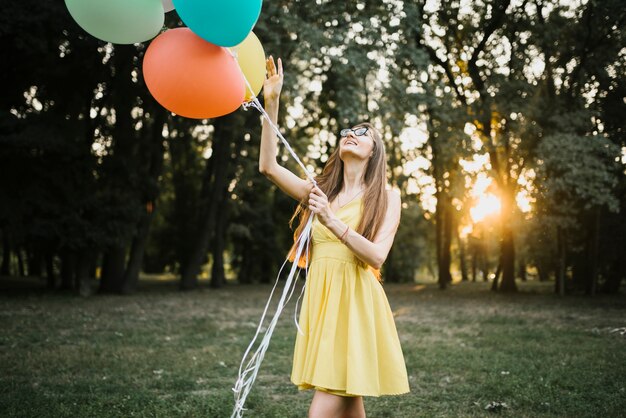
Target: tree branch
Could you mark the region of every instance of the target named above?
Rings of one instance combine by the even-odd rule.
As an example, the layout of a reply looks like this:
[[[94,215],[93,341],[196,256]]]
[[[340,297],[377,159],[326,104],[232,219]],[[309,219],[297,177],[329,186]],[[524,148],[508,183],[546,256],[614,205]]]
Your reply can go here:
[[[492,17],[487,24],[485,28],[484,34],[481,40],[474,50],[468,64],[470,66],[475,64],[479,54],[483,51],[486,44],[491,36],[502,24],[506,14],[506,10],[510,4],[511,0],[496,0],[494,6],[495,10]]]
[[[432,62],[438,65],[443,69],[459,100],[465,105],[467,105],[467,101],[463,91],[456,83],[454,74],[449,64],[449,59],[445,61],[438,57],[435,50],[431,46],[427,45],[425,40],[422,36],[422,32],[419,26],[415,31],[415,38],[416,45],[426,51]],[[420,16],[424,16],[423,4],[419,5]],[[446,57],[448,56],[446,50],[445,52]],[[421,24],[425,26],[425,23]]]
[[[487,23],[482,38],[476,46],[468,63],[468,71],[473,82],[480,95],[481,100],[479,104],[479,119],[481,126],[485,144],[487,148],[494,174],[494,178],[500,187],[504,187],[505,183],[501,173],[501,167],[496,148],[491,139],[491,102],[485,88],[485,82],[482,77],[476,63],[479,55],[484,49],[488,41],[495,31],[503,24],[507,8],[512,0],[496,0],[494,6],[495,10],[492,17]]]

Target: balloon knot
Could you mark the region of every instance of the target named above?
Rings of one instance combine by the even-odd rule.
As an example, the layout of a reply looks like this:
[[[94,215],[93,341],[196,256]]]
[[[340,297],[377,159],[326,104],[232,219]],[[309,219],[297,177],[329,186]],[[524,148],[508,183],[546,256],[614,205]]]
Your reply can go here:
[[[251,108],[256,108],[254,101],[254,99],[252,99],[248,101],[242,103],[242,108],[246,111],[250,109]]]

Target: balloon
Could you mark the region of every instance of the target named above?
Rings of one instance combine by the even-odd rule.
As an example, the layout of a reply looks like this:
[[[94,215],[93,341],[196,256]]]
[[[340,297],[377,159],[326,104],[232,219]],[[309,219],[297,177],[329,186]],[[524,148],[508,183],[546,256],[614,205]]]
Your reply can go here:
[[[145,54],[143,64],[143,73],[146,84],[153,97],[164,107],[170,111],[185,117],[200,119],[217,117],[233,112],[242,104],[245,93],[245,84],[242,73],[236,61],[227,49],[209,43],[197,36],[187,28],[178,28],[165,31],[152,41]]]
[[[74,20],[89,34],[104,41],[119,44],[131,44],[146,41],[156,36],[162,28],[164,23],[164,11],[162,3],[158,0],[65,0],[65,4]]]
[[[172,0],[162,0],[162,4],[164,9],[164,12],[167,13],[171,11],[175,8],[173,4]]]
[[[206,40],[219,46],[232,47],[242,42],[253,28],[260,14],[262,4],[262,0],[174,0],[174,4],[180,18],[194,33]]]
[[[244,101],[250,100],[260,92],[263,85],[266,73],[265,58],[263,47],[257,36],[252,31],[242,43],[232,48],[233,52],[236,54],[237,60],[245,78],[248,80],[252,91],[246,86],[246,93]]]

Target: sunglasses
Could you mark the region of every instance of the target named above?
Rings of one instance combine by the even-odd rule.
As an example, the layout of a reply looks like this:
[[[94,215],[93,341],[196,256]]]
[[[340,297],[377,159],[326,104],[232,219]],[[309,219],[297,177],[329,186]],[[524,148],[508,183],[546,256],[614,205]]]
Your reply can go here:
[[[362,128],[353,129],[349,128],[343,129],[339,132],[341,137],[345,137],[351,132],[353,132],[356,136],[360,136],[365,135],[365,134],[368,130],[368,128],[366,127],[360,127]]]

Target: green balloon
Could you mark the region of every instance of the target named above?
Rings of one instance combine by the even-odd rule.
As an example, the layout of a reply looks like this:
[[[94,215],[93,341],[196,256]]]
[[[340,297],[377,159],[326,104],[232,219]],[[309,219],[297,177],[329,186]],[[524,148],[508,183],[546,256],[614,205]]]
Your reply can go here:
[[[156,36],[162,28],[164,23],[164,10],[161,0],[65,0],[66,5],[72,17],[84,30],[93,36],[104,41],[119,44],[131,44],[146,41]]]

